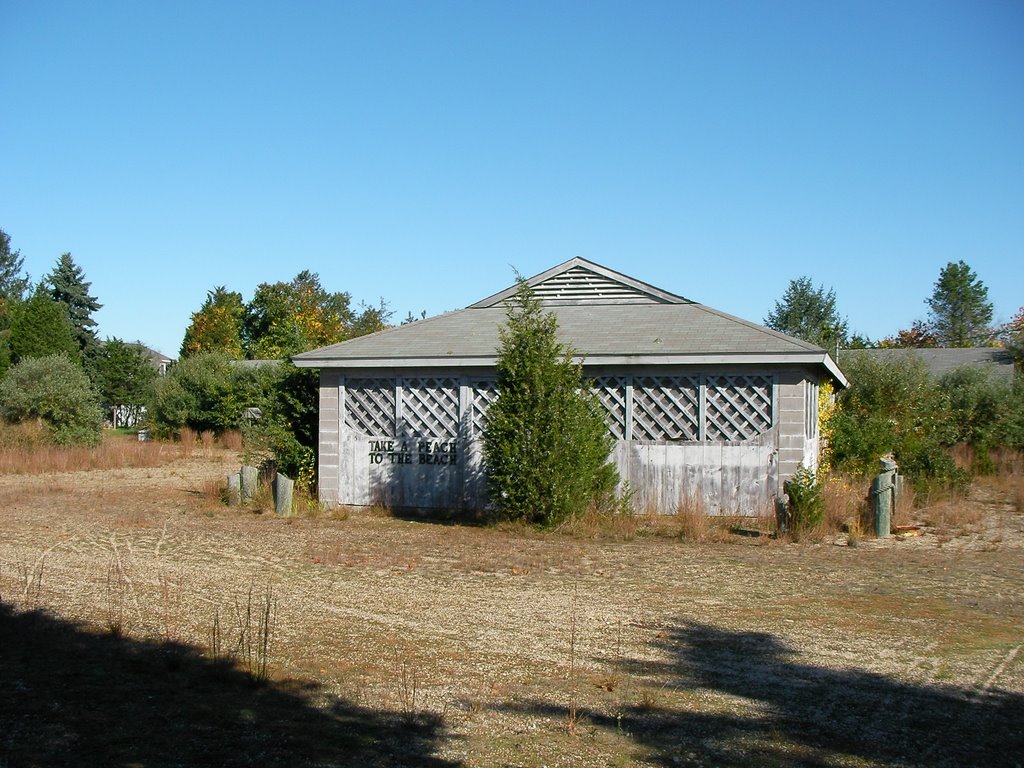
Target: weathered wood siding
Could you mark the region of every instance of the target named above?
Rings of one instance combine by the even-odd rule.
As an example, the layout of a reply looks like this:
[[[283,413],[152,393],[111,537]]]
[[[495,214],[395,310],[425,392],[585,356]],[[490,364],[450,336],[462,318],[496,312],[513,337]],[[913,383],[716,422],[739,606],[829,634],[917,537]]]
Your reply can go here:
[[[769,508],[782,483],[802,464],[814,466],[819,438],[808,421],[817,411],[808,407],[816,391],[811,372],[780,369],[752,371],[589,371],[608,412],[610,430],[617,439],[612,453],[623,481],[633,491],[636,509],[672,514],[683,504],[700,505],[708,514],[759,514]],[[321,373],[320,452],[320,497],[326,504],[383,505],[401,508],[477,509],[486,506],[486,482],[481,470],[483,418],[495,392],[492,372],[420,372],[360,371],[348,375],[328,370]]]
[[[615,458],[622,480],[628,483],[634,494],[634,508],[640,512],[650,510],[662,514],[674,514],[681,507],[700,509],[711,515],[755,515],[769,508],[777,492],[776,431],[772,430],[749,441],[724,442],[646,443],[619,441],[615,448]]]

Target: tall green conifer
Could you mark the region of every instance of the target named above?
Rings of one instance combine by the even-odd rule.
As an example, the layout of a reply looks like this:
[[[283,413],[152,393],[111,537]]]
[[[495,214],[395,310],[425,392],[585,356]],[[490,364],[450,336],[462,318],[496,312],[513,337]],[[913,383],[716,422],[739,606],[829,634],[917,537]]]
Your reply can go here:
[[[519,290],[509,302],[507,322],[501,332],[497,363],[497,398],[487,413],[484,438],[484,454],[491,501],[504,517],[552,526],[584,512],[593,502],[607,500],[615,491],[619,476],[609,457],[613,442],[604,420],[603,408],[583,380],[581,364],[573,361],[574,351],[557,342],[557,321],[552,313],[546,313],[525,280],[519,278]]]

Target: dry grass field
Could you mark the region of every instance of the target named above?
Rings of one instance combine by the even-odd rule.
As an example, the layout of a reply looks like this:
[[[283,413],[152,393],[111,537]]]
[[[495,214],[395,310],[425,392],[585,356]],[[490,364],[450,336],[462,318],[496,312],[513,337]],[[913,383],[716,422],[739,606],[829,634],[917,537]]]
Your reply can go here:
[[[0,475],[0,768],[64,765],[449,766],[1011,766],[1024,764],[1024,516],[1012,488],[992,483],[978,487],[968,499],[916,513],[924,535],[904,540],[788,543],[760,537],[721,534],[697,543],[664,534],[617,540],[405,520],[368,512],[281,518],[222,506],[215,489],[238,464],[237,454],[210,446],[185,453],[166,445],[150,466]]]

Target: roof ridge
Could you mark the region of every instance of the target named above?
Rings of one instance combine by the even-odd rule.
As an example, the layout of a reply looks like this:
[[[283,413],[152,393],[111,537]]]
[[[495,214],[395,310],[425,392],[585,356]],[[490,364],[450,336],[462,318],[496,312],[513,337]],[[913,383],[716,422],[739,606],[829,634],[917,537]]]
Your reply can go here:
[[[526,284],[533,289],[543,304],[659,303],[664,304],[693,303],[684,297],[676,295],[645,282],[577,256],[525,280]],[[494,307],[503,303],[517,292],[518,283],[472,304],[467,308],[476,309]],[[593,276],[596,280],[583,276],[584,271]]]

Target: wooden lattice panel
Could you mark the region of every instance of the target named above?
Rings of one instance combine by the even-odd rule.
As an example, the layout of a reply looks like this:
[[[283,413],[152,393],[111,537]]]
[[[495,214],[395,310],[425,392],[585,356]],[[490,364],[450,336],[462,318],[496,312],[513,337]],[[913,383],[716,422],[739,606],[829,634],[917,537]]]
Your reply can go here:
[[[706,440],[746,440],[766,432],[772,425],[772,382],[769,376],[709,376],[706,385]]]
[[[458,436],[459,414],[459,381],[453,378],[409,378],[402,381],[402,417],[408,432],[415,435],[436,438],[454,438]]]
[[[471,393],[471,411],[472,429],[474,435],[483,435],[487,412],[491,404],[496,400],[498,395],[496,382],[492,380],[473,381]]]
[[[669,377],[647,376],[635,378],[633,384],[632,409],[632,440],[699,440],[699,381],[690,377]]]
[[[393,379],[377,378],[351,378],[346,381],[345,390],[345,405],[344,422],[347,427],[369,436],[393,436],[395,432],[395,384]]]
[[[605,410],[605,417],[610,433],[617,439],[624,439],[626,432],[626,395],[627,381],[625,377],[613,376],[597,377],[593,383],[594,390]]]

